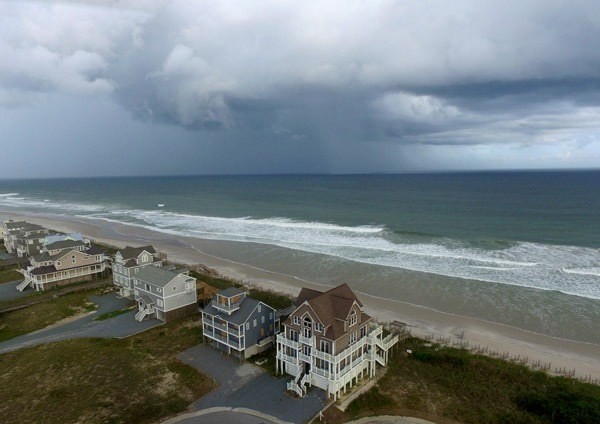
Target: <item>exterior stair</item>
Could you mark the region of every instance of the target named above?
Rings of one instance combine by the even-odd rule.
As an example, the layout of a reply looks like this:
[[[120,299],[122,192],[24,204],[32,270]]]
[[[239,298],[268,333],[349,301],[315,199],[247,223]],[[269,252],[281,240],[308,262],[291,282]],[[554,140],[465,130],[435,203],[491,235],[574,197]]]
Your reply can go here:
[[[148,313],[147,309],[143,309],[141,310],[140,310],[136,313],[135,318],[138,321],[143,321],[146,316],[147,316],[149,312]]]
[[[33,281],[28,275],[25,275],[25,279],[20,283],[16,287],[19,292],[22,292],[26,287],[30,285]]]

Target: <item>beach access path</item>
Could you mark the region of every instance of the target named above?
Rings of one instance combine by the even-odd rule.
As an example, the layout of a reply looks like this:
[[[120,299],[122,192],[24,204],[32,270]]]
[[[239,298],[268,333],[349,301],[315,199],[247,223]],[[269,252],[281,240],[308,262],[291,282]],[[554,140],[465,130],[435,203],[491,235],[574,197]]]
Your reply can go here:
[[[135,320],[135,310],[102,321],[94,321],[94,318],[106,313],[120,310],[129,306],[130,300],[118,297],[114,293],[101,296],[90,296],[90,300],[98,305],[98,309],[93,313],[63,324],[53,326],[20,336],[0,343],[0,354],[31,346],[78,338],[120,338],[128,336],[144,331],[162,324],[162,322],[156,319],[139,322]]]

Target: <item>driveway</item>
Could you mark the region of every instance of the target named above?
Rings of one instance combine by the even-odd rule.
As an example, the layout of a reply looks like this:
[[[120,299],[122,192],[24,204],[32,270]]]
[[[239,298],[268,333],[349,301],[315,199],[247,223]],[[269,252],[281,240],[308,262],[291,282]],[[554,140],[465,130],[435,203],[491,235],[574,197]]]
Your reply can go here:
[[[90,301],[100,305],[95,313],[81,318],[63,325],[40,330],[5,341],[0,344],[0,354],[26,347],[47,343],[78,338],[85,338],[100,337],[104,338],[125,337],[152,328],[163,323],[156,319],[139,322],[134,319],[136,310],[102,321],[94,321],[94,318],[103,314],[125,308],[129,303],[129,299],[119,298],[114,294],[99,296],[90,296]]]
[[[0,301],[4,301],[22,297],[35,293],[32,289],[27,289],[20,293],[16,288],[18,284],[24,280],[20,280],[14,281],[0,284]]]
[[[327,405],[326,393],[316,388],[312,390],[303,398],[299,399],[293,398],[285,394],[287,382],[291,380],[292,376],[287,376],[277,379],[268,374],[261,368],[246,362],[241,362],[218,351],[207,345],[202,344],[187,350],[178,355],[178,359],[194,367],[213,378],[219,383],[219,387],[208,395],[195,402],[191,408],[198,410],[215,407],[241,407],[259,411],[285,421],[299,423],[308,421]]]

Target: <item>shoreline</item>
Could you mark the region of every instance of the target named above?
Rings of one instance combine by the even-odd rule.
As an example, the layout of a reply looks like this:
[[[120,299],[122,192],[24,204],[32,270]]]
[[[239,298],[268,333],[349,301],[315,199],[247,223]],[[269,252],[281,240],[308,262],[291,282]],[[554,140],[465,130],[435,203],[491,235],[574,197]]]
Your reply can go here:
[[[454,341],[468,341],[471,346],[486,346],[489,350],[507,354],[511,357],[518,357],[551,364],[550,371],[557,369],[575,370],[575,376],[582,377],[600,378],[600,345],[549,336],[504,324],[442,311],[429,307],[375,296],[356,290],[367,312],[379,321],[400,321],[405,323],[413,335],[420,337],[430,337],[450,339]],[[64,217],[1,211],[0,216],[1,220],[21,218],[59,231],[70,232],[79,232],[98,242],[122,248],[126,245],[152,244],[157,250],[167,254],[169,260],[188,265],[202,264],[214,269],[223,276],[238,280],[245,284],[296,296],[303,286],[323,291],[331,286],[224,258],[211,253],[226,244],[226,242],[171,235],[140,227],[77,217]]]

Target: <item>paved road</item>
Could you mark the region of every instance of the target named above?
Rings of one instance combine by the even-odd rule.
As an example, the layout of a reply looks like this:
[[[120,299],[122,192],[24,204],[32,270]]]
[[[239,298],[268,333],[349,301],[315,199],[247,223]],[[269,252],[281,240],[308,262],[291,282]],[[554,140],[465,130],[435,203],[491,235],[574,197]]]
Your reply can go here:
[[[311,390],[303,399],[297,399],[290,397],[285,394],[287,382],[291,380],[291,375],[276,379],[257,366],[227,356],[207,345],[198,345],[179,354],[179,359],[213,378],[219,383],[219,388],[192,404],[192,409],[200,410],[213,407],[242,407],[260,411],[284,421],[298,423],[307,421],[318,413],[326,404],[326,393],[318,389]]]
[[[212,424],[216,423],[223,424],[278,424],[282,422],[274,417],[269,417],[262,414],[249,411],[219,410],[215,411],[211,410],[206,410],[193,414],[186,414],[183,416],[164,422],[170,424],[174,423],[183,424]],[[225,408],[213,408],[216,409],[227,409]]]
[[[34,293],[33,289],[27,289],[22,292],[20,292],[16,289],[17,285],[23,281],[22,279],[20,280],[0,284],[0,301],[12,300],[13,299],[23,297]]]
[[[162,322],[156,319],[139,322],[134,319],[136,310],[102,321],[93,321],[94,318],[105,313],[122,309],[128,305],[130,301],[123,298],[119,298],[114,294],[99,296],[90,296],[90,300],[100,306],[95,313],[63,325],[34,332],[5,341],[0,344],[0,354],[22,348],[46,343],[77,338],[98,337],[110,338],[117,337],[124,337],[162,324]]]

